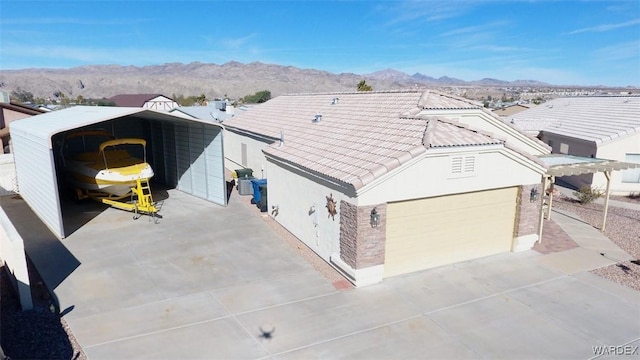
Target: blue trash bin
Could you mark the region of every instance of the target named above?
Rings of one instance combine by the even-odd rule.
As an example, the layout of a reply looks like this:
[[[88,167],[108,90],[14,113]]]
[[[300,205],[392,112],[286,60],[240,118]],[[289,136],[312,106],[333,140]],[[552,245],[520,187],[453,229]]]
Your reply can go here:
[[[251,181],[253,189],[253,197],[251,202],[254,204],[259,204],[261,199],[260,186],[261,185],[266,185],[267,183],[267,179],[251,179]]]

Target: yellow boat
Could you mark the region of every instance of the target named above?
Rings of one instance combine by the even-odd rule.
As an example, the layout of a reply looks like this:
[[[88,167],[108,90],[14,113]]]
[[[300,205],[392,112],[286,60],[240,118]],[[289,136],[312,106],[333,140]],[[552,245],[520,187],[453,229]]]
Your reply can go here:
[[[153,169],[146,161],[146,140],[137,138],[127,138],[115,139],[110,133],[99,130],[91,130],[72,133],[66,136],[62,148],[63,166],[67,182],[74,187],[78,199],[87,198],[92,198],[121,209],[138,212],[156,213],[149,187],[149,181],[154,175]],[[83,151],[74,152],[71,143],[75,141],[81,143]],[[87,150],[92,144],[100,144],[95,151]],[[118,201],[126,198],[130,198],[136,201],[127,203]],[[135,157],[130,153],[135,150],[143,158]],[[96,138],[106,140],[97,142]]]

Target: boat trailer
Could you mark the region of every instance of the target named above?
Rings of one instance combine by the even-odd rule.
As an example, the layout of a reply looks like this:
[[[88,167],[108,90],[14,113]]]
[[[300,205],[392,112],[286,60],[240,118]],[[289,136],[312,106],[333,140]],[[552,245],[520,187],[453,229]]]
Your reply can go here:
[[[158,223],[158,219],[163,218],[158,212],[159,210],[156,206],[157,203],[153,200],[149,183],[149,179],[136,179],[136,187],[131,187],[131,192],[125,195],[120,197],[109,194],[103,192],[79,189],[76,189],[76,195],[78,199],[82,199],[89,198],[94,200],[111,206],[118,209],[134,212],[133,220],[137,220],[144,214],[150,215],[154,219],[154,223]],[[130,199],[125,202],[126,197]]]

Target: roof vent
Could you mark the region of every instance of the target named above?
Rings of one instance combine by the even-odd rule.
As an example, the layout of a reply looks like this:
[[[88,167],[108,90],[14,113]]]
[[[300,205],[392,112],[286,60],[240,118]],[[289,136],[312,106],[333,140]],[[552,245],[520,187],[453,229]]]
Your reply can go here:
[[[280,132],[280,141],[279,145],[280,147],[284,146],[285,141],[284,138],[284,132],[282,129]]]
[[[313,123],[317,123],[321,121],[322,117],[322,115],[320,114],[316,114],[315,116],[314,114],[314,119],[312,121]]]
[[[339,100],[339,99],[340,98],[336,97],[332,99],[331,104],[331,105],[335,105],[338,104]]]

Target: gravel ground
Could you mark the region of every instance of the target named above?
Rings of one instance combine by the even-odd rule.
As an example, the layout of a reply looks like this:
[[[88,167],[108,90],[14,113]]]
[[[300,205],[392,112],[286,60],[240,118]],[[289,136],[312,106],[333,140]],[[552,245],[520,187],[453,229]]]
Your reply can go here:
[[[610,199],[618,201],[626,202],[631,203],[640,204],[640,195],[636,195],[638,196],[610,196]]]
[[[1,343],[4,355],[12,359],[63,359],[86,360],[86,356],[77,342],[66,322],[56,311],[51,311],[50,307],[52,303],[50,295],[43,285],[39,276],[29,262],[29,269],[34,305],[34,309],[29,311],[21,311],[17,295],[9,281],[6,267],[2,266],[0,270],[0,317],[0,333]]]
[[[632,256],[632,260],[618,263],[610,266],[597,269],[591,272],[604,278],[634,289],[640,291],[640,211],[615,207],[610,205],[607,214],[607,225],[604,234],[617,245]],[[553,204],[554,208],[565,210],[577,215],[586,222],[599,229],[602,223],[603,206],[598,204],[581,204],[578,202],[561,195]],[[631,202],[639,202],[632,198],[627,198]]]

